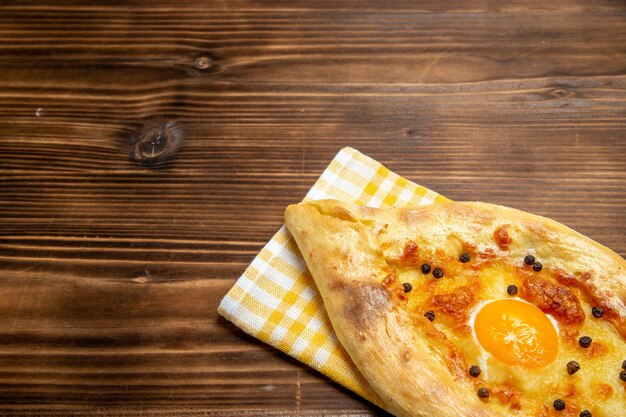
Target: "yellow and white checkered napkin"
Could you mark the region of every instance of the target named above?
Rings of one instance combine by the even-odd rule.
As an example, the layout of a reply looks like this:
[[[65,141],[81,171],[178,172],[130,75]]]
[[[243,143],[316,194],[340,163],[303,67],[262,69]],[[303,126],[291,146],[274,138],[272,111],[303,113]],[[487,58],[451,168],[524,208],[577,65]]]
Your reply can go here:
[[[317,289],[296,244],[284,224],[256,257],[221,302],[218,312],[246,332],[275,347],[326,375],[380,407],[385,408],[384,403],[372,389],[352,362],[336,337]],[[434,192],[409,181],[392,172],[376,161],[351,148],[344,148],[338,153],[306,196],[304,201],[331,198],[376,207],[384,207],[410,205],[424,205],[448,200]]]

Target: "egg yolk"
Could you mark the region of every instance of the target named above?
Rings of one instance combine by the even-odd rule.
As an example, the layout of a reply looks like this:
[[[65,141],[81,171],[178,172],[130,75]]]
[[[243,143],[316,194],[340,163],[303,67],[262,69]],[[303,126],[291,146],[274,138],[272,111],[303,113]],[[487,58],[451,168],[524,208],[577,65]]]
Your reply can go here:
[[[474,328],[477,339],[484,349],[496,358],[505,363],[530,368],[539,368],[547,365],[556,359],[558,352],[558,336],[554,325],[542,311],[535,306],[519,300],[505,299],[491,302],[482,307],[475,317]]]

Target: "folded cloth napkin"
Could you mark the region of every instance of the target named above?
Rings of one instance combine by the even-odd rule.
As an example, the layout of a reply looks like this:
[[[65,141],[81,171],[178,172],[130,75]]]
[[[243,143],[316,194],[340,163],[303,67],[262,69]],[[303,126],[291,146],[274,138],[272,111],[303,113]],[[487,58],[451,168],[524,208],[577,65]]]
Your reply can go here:
[[[249,334],[275,347],[324,374],[349,389],[382,408],[387,407],[356,368],[336,337],[319,293],[295,242],[284,224],[256,257],[221,302],[217,312]],[[374,207],[385,207],[409,205],[423,205],[450,200],[438,194],[405,179],[392,172],[376,161],[351,148],[344,148],[337,154],[305,197],[304,201],[331,198],[347,202],[353,202]]]

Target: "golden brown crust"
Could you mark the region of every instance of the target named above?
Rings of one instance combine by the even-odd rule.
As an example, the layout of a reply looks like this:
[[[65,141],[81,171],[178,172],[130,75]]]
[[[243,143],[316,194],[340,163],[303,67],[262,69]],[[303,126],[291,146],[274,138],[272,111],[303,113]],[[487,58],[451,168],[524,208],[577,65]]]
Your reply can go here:
[[[466,370],[468,365],[449,337],[466,337],[468,312],[478,301],[472,289],[479,286],[470,279],[454,291],[446,293],[440,280],[422,277],[423,289],[414,297],[424,296],[422,306],[430,306],[457,324],[456,332],[446,336],[419,312],[409,308],[396,272],[418,268],[424,260],[438,264],[449,279],[463,280],[464,276],[455,262],[460,252],[468,252],[475,261],[467,267],[469,271],[488,267],[498,260],[504,260],[519,271],[513,275],[523,284],[523,296],[560,321],[573,342],[584,317],[580,297],[602,303],[608,318],[618,330],[626,321],[626,262],[612,251],[557,222],[509,208],[481,203],[445,203],[424,207],[377,209],[327,200],[288,206],[285,215],[286,223],[305,258],[322,296],[326,309],[339,339],[368,381],[396,416],[504,416],[513,411],[523,416],[538,415],[545,406],[524,410],[524,393],[504,383],[493,387],[493,400],[483,401],[476,396],[476,389],[483,380],[468,377]],[[532,275],[522,260],[528,253],[536,256],[544,265],[543,279]],[[602,356],[589,349],[586,356]],[[600,385],[604,394],[610,392],[606,386]],[[595,350],[607,349],[599,342]],[[570,288],[585,289],[574,294]]]

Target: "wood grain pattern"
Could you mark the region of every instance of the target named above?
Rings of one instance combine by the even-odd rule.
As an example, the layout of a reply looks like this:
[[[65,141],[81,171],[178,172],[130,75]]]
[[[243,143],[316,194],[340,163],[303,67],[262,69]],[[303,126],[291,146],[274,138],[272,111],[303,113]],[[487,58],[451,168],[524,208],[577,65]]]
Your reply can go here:
[[[308,368],[242,333],[215,313],[219,300],[281,223],[284,206],[302,198],[337,150],[350,145],[385,163],[390,169],[456,200],[481,200],[513,206],[560,220],[626,256],[626,4],[622,1],[484,1],[474,5],[464,1],[235,1],[116,0],[91,4],[65,0],[44,6],[38,1],[7,2],[0,9],[0,415],[105,416],[379,415],[383,413]]]

